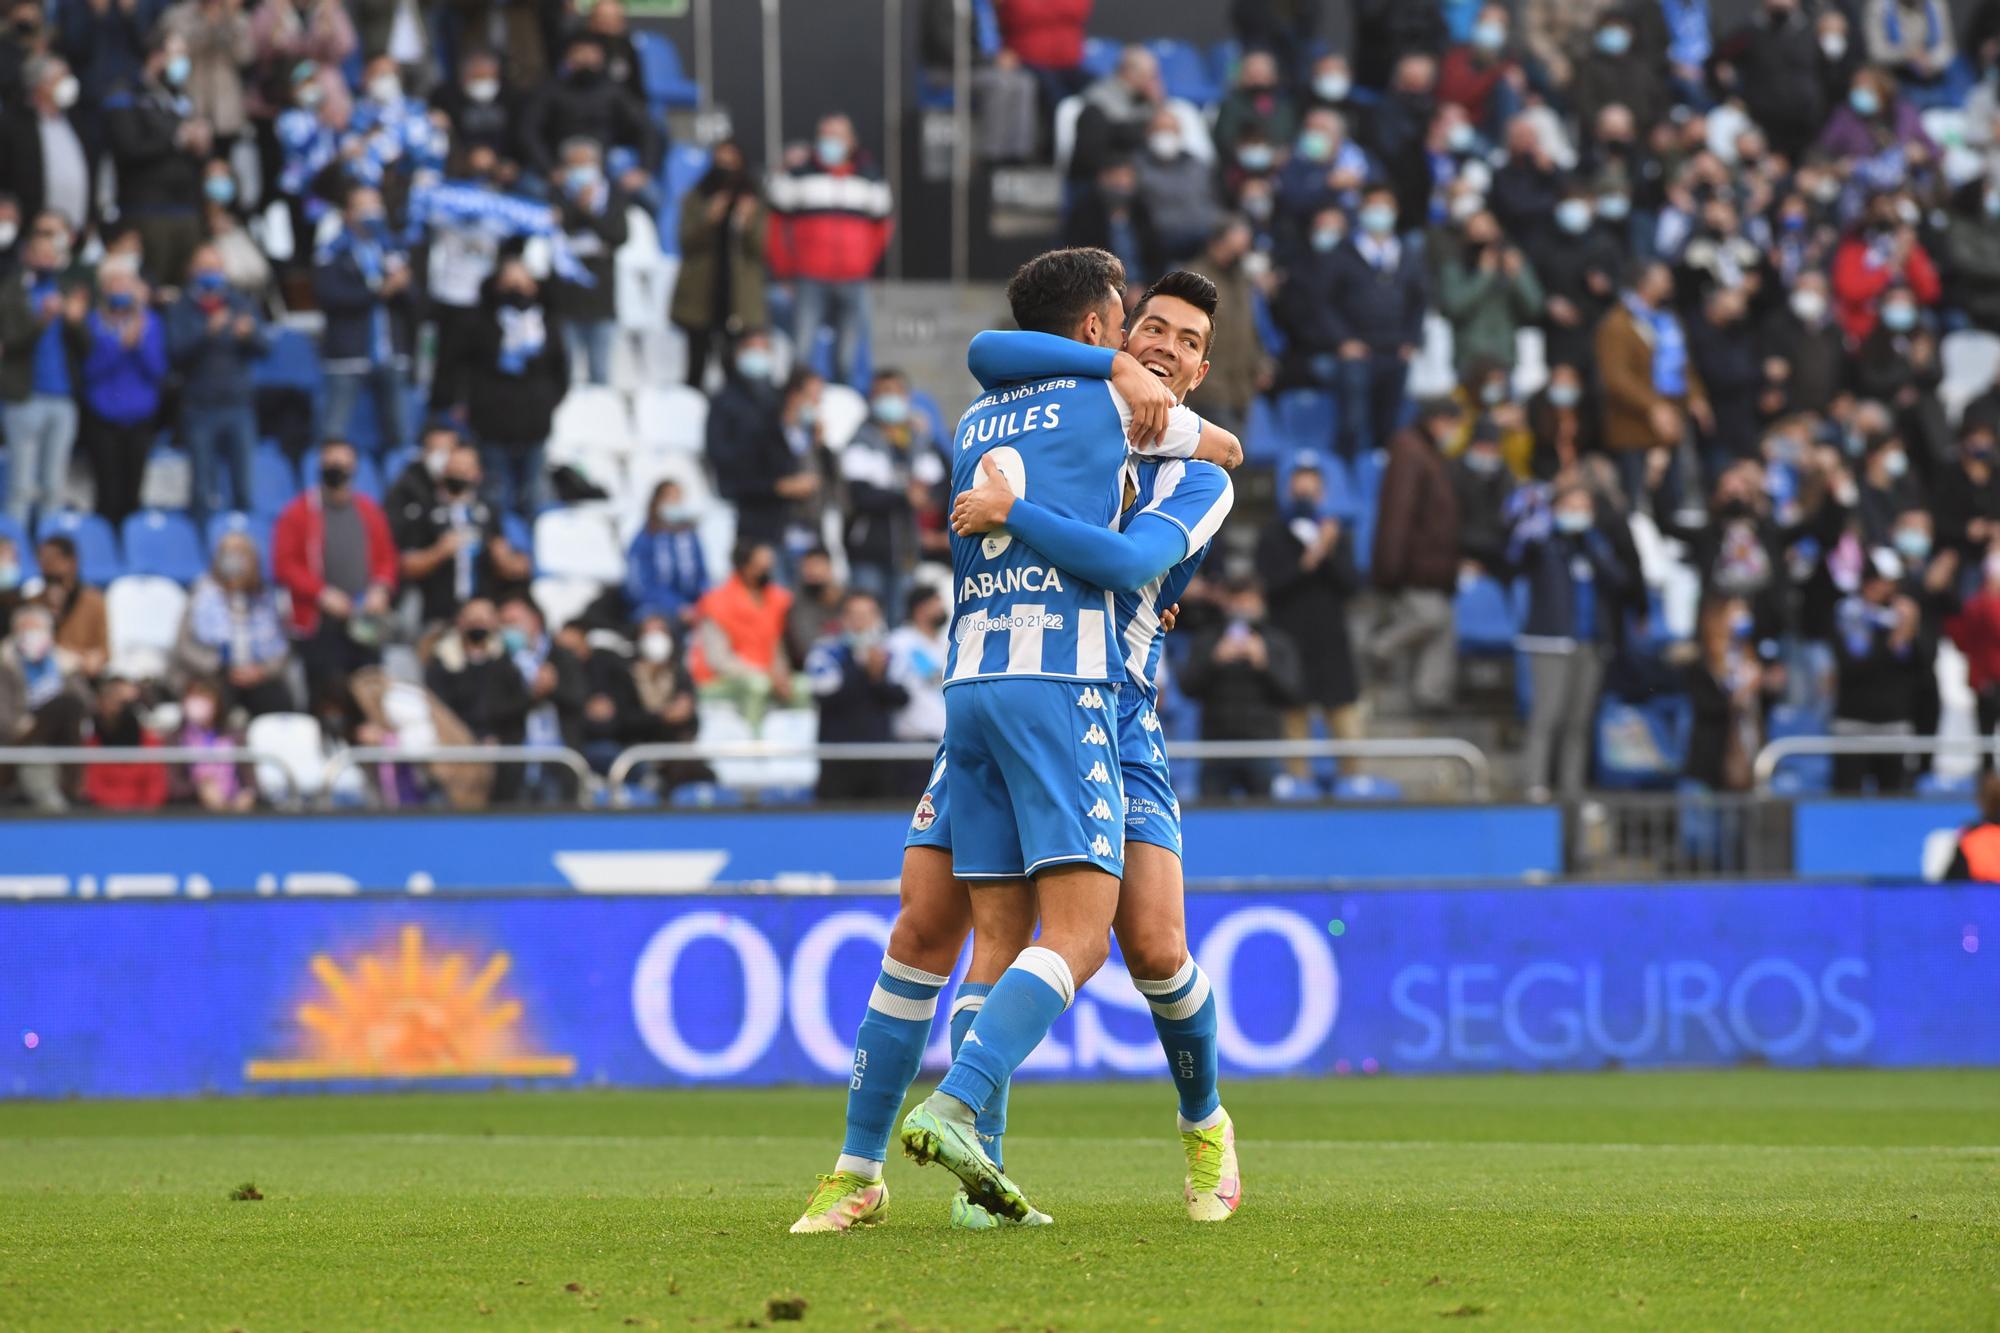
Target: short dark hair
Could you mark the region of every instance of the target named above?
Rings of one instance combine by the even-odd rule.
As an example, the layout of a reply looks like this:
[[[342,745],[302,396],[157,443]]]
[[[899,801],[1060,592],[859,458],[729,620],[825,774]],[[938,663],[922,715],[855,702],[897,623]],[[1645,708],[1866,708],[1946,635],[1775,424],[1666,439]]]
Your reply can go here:
[[[1209,329],[1203,344],[1204,356],[1212,344],[1215,331],[1215,314],[1220,298],[1215,282],[1194,271],[1182,269],[1165,274],[1146,289],[1134,309],[1132,316],[1134,323],[1143,318],[1148,304],[1157,296],[1170,297],[1184,301],[1201,311],[1208,320]]]
[[[771,550],[775,557],[775,549],[770,542],[748,538],[744,538],[737,541],[732,551],[731,564],[733,569],[740,570],[746,567],[759,550]]]
[[[931,601],[942,601],[942,597],[936,587],[926,584],[917,584],[905,597],[904,619],[913,619],[918,609]]]
[[[77,548],[73,539],[65,534],[57,533],[43,537],[38,545],[40,549],[53,550],[63,557],[73,562],[77,557]]]
[[[1123,264],[1113,253],[1094,247],[1074,247],[1047,252],[1020,266],[1007,286],[1007,296],[1015,322],[1023,330],[1068,336],[1089,313],[1102,307],[1108,292],[1124,293],[1126,282]]]

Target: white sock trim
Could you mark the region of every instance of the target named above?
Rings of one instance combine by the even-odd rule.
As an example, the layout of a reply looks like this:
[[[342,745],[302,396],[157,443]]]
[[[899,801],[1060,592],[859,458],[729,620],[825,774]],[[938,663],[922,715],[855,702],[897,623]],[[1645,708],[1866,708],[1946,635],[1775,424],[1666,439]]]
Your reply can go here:
[[[986,998],[986,994],[967,994],[961,993],[955,997],[950,1012],[951,1017],[955,1019],[959,1013],[968,1011],[976,1013],[980,1011]]]
[[[1171,994],[1187,985],[1197,969],[1194,960],[1190,954],[1179,969],[1166,980],[1152,980],[1133,977],[1132,983],[1137,991],[1147,996]]]
[[[932,974],[900,962],[884,954],[880,970],[890,977],[907,982],[941,988],[948,982],[949,977]]]
[[[845,1172],[856,1174],[871,1181],[878,1181],[882,1178],[884,1162],[843,1153],[838,1156],[836,1164],[836,1173]]]
[[[1041,946],[1031,946],[1020,953],[1010,968],[1024,971],[1042,981],[1060,996],[1065,1010],[1074,1002],[1075,986],[1071,972],[1065,960],[1054,951]]]
[[[928,1022],[934,1018],[938,1002],[935,994],[923,999],[914,999],[896,994],[888,990],[878,982],[874,988],[869,1001],[869,1008],[890,1018],[914,1022]]]
[[[1218,1104],[1216,1109],[1200,1121],[1190,1121],[1176,1113],[1176,1117],[1180,1132],[1185,1133],[1201,1131],[1214,1128],[1227,1118],[1225,1110]]]
[[[1149,1006],[1156,1015],[1171,1021],[1179,1021],[1192,1017],[1208,1000],[1211,993],[1211,985],[1205,973],[1195,968],[1192,988],[1182,997],[1173,1001],[1149,1000]]]

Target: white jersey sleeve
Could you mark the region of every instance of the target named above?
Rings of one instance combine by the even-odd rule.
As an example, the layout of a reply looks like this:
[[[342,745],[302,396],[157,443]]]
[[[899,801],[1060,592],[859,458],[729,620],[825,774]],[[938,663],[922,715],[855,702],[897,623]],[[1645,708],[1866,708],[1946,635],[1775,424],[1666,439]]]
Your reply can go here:
[[[1204,425],[1201,417],[1183,404],[1177,404],[1170,412],[1165,437],[1159,444],[1134,450],[1146,456],[1158,458],[1191,458],[1198,445]],[[1131,407],[1107,380],[1105,384],[1117,409],[1122,430],[1128,433],[1132,418]]]

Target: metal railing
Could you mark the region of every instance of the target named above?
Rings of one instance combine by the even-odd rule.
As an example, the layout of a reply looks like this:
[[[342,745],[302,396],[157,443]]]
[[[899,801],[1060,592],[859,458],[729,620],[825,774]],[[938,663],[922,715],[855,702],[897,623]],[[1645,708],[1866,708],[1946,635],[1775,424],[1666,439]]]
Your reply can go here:
[[[418,748],[377,746],[353,747],[335,754],[326,761],[322,776],[322,791],[331,792],[339,776],[347,770],[382,764],[447,765],[554,765],[568,770],[576,779],[576,803],[581,807],[589,804],[594,778],[587,760],[575,750],[560,746],[468,746],[437,746]]]
[[[1660,878],[1701,879],[1788,874],[1792,868],[1794,825],[1792,802],[1753,794],[1681,792],[1677,793],[1608,793],[1568,802],[1564,808],[1564,873],[1607,883],[1655,880]]]
[[[184,767],[208,764],[257,765],[260,787],[266,774],[275,773],[281,778],[286,803],[296,800],[300,789],[284,759],[268,752],[239,747],[0,747],[0,767],[38,766],[55,767],[90,767],[108,765],[155,764]]]
[[[1222,760],[1346,759],[1406,762],[1436,762],[1463,771],[1467,793],[1476,800],[1491,796],[1491,764],[1484,752],[1470,742],[1455,738],[1382,738],[1378,739],[1271,741],[1185,741],[1172,744],[1169,759]],[[930,762],[937,747],[929,742],[794,744],[748,741],[716,743],[712,742],[652,743],[628,748],[619,754],[606,772],[613,805],[628,805],[627,783],[636,769],[646,764],[745,761],[796,762]]]
[[[1845,736],[1793,736],[1769,742],[1758,753],[1753,763],[1753,782],[1758,793],[1769,794],[1778,766],[1787,758],[1861,756],[2000,756],[2000,741],[1983,737]]]

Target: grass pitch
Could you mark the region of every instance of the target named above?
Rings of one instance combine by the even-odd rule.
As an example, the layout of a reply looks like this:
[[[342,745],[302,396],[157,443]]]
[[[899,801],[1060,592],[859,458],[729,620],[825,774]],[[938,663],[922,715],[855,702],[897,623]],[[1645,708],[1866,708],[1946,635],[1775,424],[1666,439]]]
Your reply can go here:
[[[1747,1072],[1273,1082],[1224,1088],[1239,1127],[1247,1201],[1232,1222],[1200,1229],[1184,1219],[1171,1095],[1164,1084],[1029,1086],[1016,1092],[1008,1167],[1058,1223],[1048,1230],[968,1234],[946,1228],[947,1175],[892,1160],[890,1220],[869,1232],[793,1238],[785,1230],[838,1149],[841,1091],[514,1094],[0,1106],[0,1329],[646,1328],[789,1326],[844,1328],[1437,1328],[1440,1317],[1481,1327],[2000,1328],[2000,1072]]]

